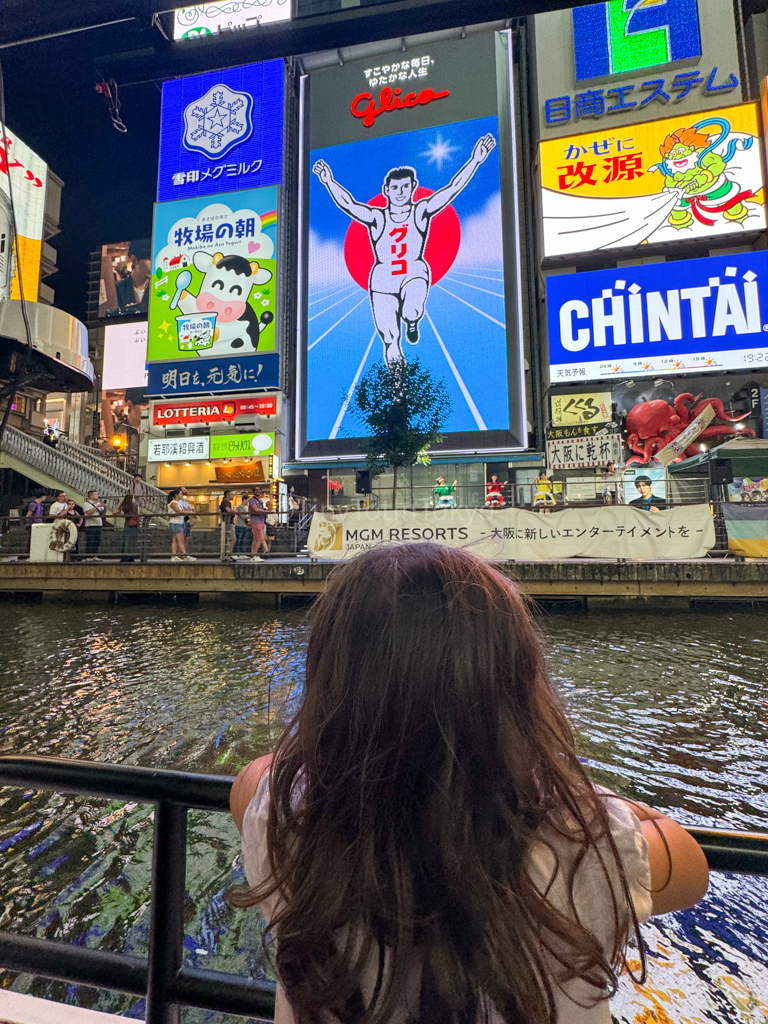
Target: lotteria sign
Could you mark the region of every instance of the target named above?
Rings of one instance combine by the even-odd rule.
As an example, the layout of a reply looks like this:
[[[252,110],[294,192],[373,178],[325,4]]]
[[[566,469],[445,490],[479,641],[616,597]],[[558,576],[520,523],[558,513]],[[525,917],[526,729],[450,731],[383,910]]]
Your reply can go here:
[[[768,252],[760,251],[718,257],[620,268],[612,270],[548,277],[547,294],[551,383],[573,381],[757,368],[768,366]]]
[[[220,400],[199,400],[195,402],[177,403],[156,403],[153,409],[153,426],[168,426],[184,424],[224,422],[231,420],[241,415],[250,414],[261,416],[276,415],[276,396],[261,396],[259,397],[224,401]]]

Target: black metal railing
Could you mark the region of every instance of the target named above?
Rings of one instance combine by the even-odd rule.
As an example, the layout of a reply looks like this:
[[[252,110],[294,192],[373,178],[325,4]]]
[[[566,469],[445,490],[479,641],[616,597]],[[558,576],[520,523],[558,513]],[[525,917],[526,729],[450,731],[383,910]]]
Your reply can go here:
[[[275,983],[185,966],[182,961],[184,933],[183,922],[185,883],[187,810],[227,811],[232,778],[40,756],[0,756],[0,785],[155,804],[148,958],[144,959],[0,931],[0,967],[62,981],[146,996],[145,1024],[179,1024],[181,1005],[253,1017],[274,1017]],[[768,876],[768,834],[743,832],[691,826],[687,829],[700,843],[713,870]]]

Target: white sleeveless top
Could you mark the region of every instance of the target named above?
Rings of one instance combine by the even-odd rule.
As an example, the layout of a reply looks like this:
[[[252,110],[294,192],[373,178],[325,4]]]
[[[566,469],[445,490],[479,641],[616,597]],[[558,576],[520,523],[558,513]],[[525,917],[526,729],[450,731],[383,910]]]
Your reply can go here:
[[[372,242],[377,261],[371,271],[369,286],[372,291],[393,294],[399,294],[404,284],[416,278],[430,282],[429,267],[423,259],[423,252],[426,240],[426,234],[419,231],[415,224],[415,205],[413,205],[407,219],[400,223],[393,220],[388,206],[385,212],[385,224],[383,232],[379,239]]]
[[[640,823],[626,802],[611,794],[605,801],[613,837],[623,865],[638,920],[645,923],[651,915],[650,874],[647,845]],[[574,900],[581,922],[608,948],[612,943],[612,904],[603,873],[593,850],[583,860],[574,884]],[[261,885],[270,875],[266,841],[266,832],[269,801],[269,774],[262,778],[245,813],[242,828],[242,850],[245,873],[250,887]],[[611,1024],[611,1015],[607,999],[585,1009],[577,1003],[594,1001],[595,990],[578,980],[568,985],[567,993],[555,987],[558,1024]],[[553,835],[548,839],[559,852],[561,868],[549,892],[549,900],[568,915],[568,871],[576,846]],[[417,963],[403,995],[401,1006],[391,1020],[391,1024],[405,1024],[419,1009],[420,969]],[[542,844],[534,848],[531,857],[531,874],[538,888],[545,889],[555,868],[553,853]],[[277,987],[275,1024],[295,1024],[295,1019],[281,986]],[[372,962],[363,985],[363,999],[371,998],[377,977],[378,959]],[[259,906],[266,920],[273,918],[280,904],[279,896],[275,893]],[[492,1007],[489,1018],[491,1024],[504,1024],[503,1018]],[[610,869],[611,855],[605,848],[603,858]],[[615,891],[620,892],[618,878],[611,872]],[[609,792],[599,787],[594,787],[600,792]]]

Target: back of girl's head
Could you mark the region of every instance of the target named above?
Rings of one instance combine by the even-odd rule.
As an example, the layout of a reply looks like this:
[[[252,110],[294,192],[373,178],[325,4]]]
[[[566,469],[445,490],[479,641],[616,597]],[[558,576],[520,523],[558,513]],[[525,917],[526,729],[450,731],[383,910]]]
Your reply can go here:
[[[181,493],[181,488],[172,488],[168,493],[168,499],[169,503],[175,501]]]
[[[526,859],[541,827],[570,814],[585,847],[608,823],[575,756],[571,733],[546,673],[542,653],[526,605],[513,584],[491,565],[465,551],[426,543],[374,549],[335,569],[313,610],[303,704],[279,744],[274,764],[267,840],[274,881],[240,902],[247,905],[278,889],[288,896],[274,923],[278,933],[277,967],[300,1024],[326,1021],[330,1009],[340,1021],[384,1024],[393,1013],[413,966],[415,947],[423,952],[420,1022],[475,1024],[483,996],[492,1000],[507,1021],[541,1024],[554,1020],[554,1003],[545,965],[547,951],[564,965],[564,975],[583,977],[603,995],[614,982],[613,968],[594,936],[553,909],[527,876]],[[379,949],[386,951],[376,996],[365,1006],[358,998],[366,966]],[[336,933],[357,936],[347,946],[330,938]]]

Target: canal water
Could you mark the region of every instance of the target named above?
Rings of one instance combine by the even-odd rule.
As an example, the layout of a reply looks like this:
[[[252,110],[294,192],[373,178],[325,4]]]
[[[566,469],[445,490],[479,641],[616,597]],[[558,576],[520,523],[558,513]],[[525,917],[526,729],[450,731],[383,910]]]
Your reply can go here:
[[[307,633],[304,610],[267,613],[252,610],[174,606],[22,605],[0,605],[0,753],[34,753],[232,775],[250,758],[268,749],[302,687],[302,655]],[[552,675],[570,710],[581,752],[598,782],[669,811],[682,822],[768,831],[768,617],[741,613],[652,615],[631,612],[542,616]],[[140,955],[146,953],[151,842],[151,810],[145,806],[6,789],[0,791],[0,929]],[[639,989],[626,977],[612,1006],[619,1024],[765,1024],[768,1019],[768,880],[716,874],[706,899],[695,910],[657,919],[643,929],[649,949],[649,983]],[[237,835],[227,815],[193,812],[190,816],[187,877],[186,960],[193,966],[256,974],[269,970],[261,949],[258,913],[229,910],[223,894],[241,874]],[[0,986],[140,1018],[144,1004],[134,999],[0,972]],[[218,1016],[189,1009],[186,1022],[218,1021]]]

